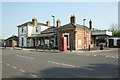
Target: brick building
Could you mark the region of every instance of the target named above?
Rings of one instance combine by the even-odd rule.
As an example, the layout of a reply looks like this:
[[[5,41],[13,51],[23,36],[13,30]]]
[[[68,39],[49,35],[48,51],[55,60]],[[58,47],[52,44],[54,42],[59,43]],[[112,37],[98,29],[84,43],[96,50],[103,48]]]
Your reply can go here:
[[[28,22],[18,26],[18,30],[19,42],[20,45],[18,46],[29,47],[34,47],[38,46],[39,48],[43,48],[47,45],[49,46],[51,42],[54,44],[53,47],[59,49],[60,51],[61,45],[61,37],[63,37],[63,36],[67,38],[67,47],[69,50],[71,46],[72,48],[72,49],[76,50],[81,49],[86,49],[90,47],[91,47],[91,48],[96,46],[97,38],[97,36],[105,35],[107,36],[111,35],[111,32],[107,31],[101,31],[103,32],[96,30],[95,31],[92,27],[92,22],[90,19],[89,23],[89,27],[85,26],[84,24],[82,25],[76,23],[76,16],[72,15],[70,18],[70,22],[67,24],[61,26],[61,21],[59,20],[57,20],[56,24],[57,23],[56,27],[52,26],[50,26],[50,22],[48,21],[47,20],[46,24],[41,23],[37,22],[37,19],[35,18],[32,19],[32,22]]]
[[[76,18],[74,15],[70,17],[70,23],[67,24],[59,27],[57,29],[58,45],[59,43],[58,48],[59,49],[60,49],[61,43],[61,39],[60,39],[62,36],[67,37],[67,46],[69,50],[70,46],[71,45],[74,50],[83,49],[85,49],[89,47],[89,44],[92,48],[94,45],[94,39],[91,38],[91,32],[92,26],[92,22],[90,19],[89,24],[90,26],[89,27],[82,25],[76,24]]]
[[[6,45],[7,47],[11,47],[15,46],[18,47],[19,45],[19,38],[16,36],[14,35],[6,39]]]

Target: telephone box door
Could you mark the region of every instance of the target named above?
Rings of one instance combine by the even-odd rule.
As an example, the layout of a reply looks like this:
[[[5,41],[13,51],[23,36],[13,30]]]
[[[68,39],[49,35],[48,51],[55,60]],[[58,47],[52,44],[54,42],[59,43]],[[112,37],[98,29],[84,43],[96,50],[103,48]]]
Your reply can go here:
[[[60,51],[67,51],[67,38],[65,37],[61,37],[61,42],[60,47]]]

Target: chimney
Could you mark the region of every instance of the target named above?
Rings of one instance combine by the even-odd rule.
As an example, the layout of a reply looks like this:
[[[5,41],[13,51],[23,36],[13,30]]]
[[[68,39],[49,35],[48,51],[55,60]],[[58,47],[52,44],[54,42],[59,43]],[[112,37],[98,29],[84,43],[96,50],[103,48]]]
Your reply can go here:
[[[50,26],[50,21],[46,21],[46,25],[49,26]]]
[[[33,18],[32,21],[32,22],[34,25],[37,24],[37,18]]]
[[[89,25],[90,31],[92,28],[92,22],[90,18]]]
[[[59,20],[57,20],[57,27],[61,26],[61,21]]]
[[[70,17],[70,22],[74,24],[76,24],[76,17],[74,15]]]

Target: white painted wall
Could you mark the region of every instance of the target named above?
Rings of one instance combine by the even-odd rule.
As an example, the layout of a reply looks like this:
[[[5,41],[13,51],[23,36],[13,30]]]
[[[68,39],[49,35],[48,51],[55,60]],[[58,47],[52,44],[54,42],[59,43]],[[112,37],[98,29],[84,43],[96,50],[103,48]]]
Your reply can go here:
[[[41,26],[41,31],[43,31],[49,27],[46,26]]]
[[[27,37],[23,36],[19,36],[19,46],[22,47],[22,37],[24,41],[23,42],[23,47],[27,47]]]
[[[19,46],[21,47],[22,46],[22,42],[20,41],[22,41],[22,37],[20,35],[19,38]]]
[[[37,25],[28,24],[27,26],[22,26],[17,28],[20,28],[18,29],[19,31],[18,30],[19,34],[18,37],[19,35],[19,46],[22,46],[22,36],[24,39],[24,43],[23,47],[28,47],[27,39],[28,37],[32,37],[32,35],[42,34],[41,33],[41,31],[43,31],[48,28],[47,26]],[[30,47],[31,47],[35,46],[32,44],[34,43],[32,38],[31,40],[30,38]],[[38,32],[36,32],[36,27],[38,27],[37,30],[38,28]],[[22,31],[22,27],[23,27],[23,33]]]
[[[33,26],[28,26],[28,37],[31,36],[32,32]]]

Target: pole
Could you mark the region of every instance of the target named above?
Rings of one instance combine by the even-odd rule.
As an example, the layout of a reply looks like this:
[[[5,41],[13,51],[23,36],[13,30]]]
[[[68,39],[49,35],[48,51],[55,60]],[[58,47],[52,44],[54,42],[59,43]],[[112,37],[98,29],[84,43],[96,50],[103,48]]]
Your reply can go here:
[[[85,50],[86,40],[85,37],[86,39],[85,34],[85,20],[87,19],[83,19],[83,23],[84,33],[84,48]]]

